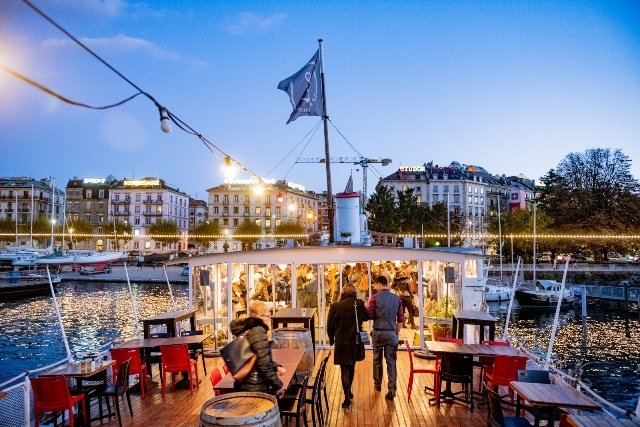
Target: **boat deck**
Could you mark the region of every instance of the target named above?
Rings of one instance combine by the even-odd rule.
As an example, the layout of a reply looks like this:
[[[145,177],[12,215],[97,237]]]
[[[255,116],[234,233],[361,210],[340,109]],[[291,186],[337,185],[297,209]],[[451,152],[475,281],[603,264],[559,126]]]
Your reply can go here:
[[[341,406],[343,399],[339,367],[334,365],[332,356],[327,367],[327,392],[329,400],[329,416],[325,425],[356,426],[448,426],[483,427],[487,425],[486,405],[476,405],[473,413],[465,406],[459,403],[454,404],[443,401],[439,411],[435,405],[427,403],[432,393],[422,391],[425,385],[432,385],[433,376],[420,374],[415,377],[411,402],[407,402],[407,392],[408,376],[410,369],[407,351],[398,351],[398,385],[397,396],[392,402],[383,398],[386,391],[386,379],[381,392],[375,392],[372,377],[372,351],[368,350],[364,361],[357,363],[353,389],[354,397],[350,410],[343,410]],[[129,413],[125,400],[121,401],[121,411],[123,426],[199,426],[201,408],[206,401],[214,397],[209,377],[205,376],[199,360],[200,389],[195,389],[193,398],[188,389],[177,389],[172,393],[169,389],[164,400],[159,387],[152,388],[142,400],[138,394],[132,394],[133,418]],[[92,422],[91,426],[119,426],[116,415],[110,418]],[[220,357],[206,358],[208,373],[215,367],[222,368],[223,361]],[[316,350],[316,368],[328,350]],[[95,418],[98,414],[96,402],[92,400],[91,416]],[[309,412],[309,424],[311,427],[311,416]],[[154,366],[154,375],[159,370]],[[458,389],[453,384],[454,391]]]

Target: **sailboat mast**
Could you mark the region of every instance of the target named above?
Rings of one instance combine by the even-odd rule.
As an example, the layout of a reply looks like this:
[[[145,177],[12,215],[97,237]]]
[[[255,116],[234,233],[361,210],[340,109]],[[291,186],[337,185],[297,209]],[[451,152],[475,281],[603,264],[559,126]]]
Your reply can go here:
[[[32,183],[31,188],[31,208],[30,229],[30,247],[33,248],[33,223],[34,203],[34,187]]]
[[[319,59],[321,75],[322,92],[323,112],[324,137],[325,141],[325,156],[326,160],[325,165],[326,169],[327,189],[327,199],[329,222],[329,243],[335,243],[334,218],[334,213],[332,189],[329,146],[328,133],[328,117],[326,103],[326,96],[323,59],[322,39],[318,39],[319,45]]]
[[[53,252],[55,244],[54,238],[55,208],[55,178],[52,178],[52,196],[51,217],[51,246]]]

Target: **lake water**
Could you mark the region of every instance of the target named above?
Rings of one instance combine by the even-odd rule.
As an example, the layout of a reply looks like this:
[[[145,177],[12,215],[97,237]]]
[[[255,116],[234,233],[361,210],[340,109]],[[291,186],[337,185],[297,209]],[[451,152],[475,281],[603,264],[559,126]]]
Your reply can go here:
[[[561,313],[553,354],[571,367],[579,360],[588,361],[582,379],[603,397],[620,407],[634,411],[640,395],[640,330],[637,313],[627,322],[623,312],[610,309],[589,309],[586,325],[586,341],[584,336],[580,308]],[[131,302],[126,283],[111,283],[64,282],[58,287],[57,297],[67,337],[72,353],[88,351],[104,346],[118,338],[135,336],[136,332]],[[65,359],[66,354],[52,299],[49,295],[0,304],[0,384],[27,370],[32,370]],[[546,356],[555,311],[514,311],[509,326],[510,333],[525,338],[528,348],[539,348]],[[172,309],[166,284],[131,284],[139,320]],[[172,288],[178,309],[186,309],[188,300],[188,286],[175,284]],[[502,330],[506,316],[506,306],[503,302],[501,310],[498,304],[490,304],[491,313],[499,318],[498,333]]]

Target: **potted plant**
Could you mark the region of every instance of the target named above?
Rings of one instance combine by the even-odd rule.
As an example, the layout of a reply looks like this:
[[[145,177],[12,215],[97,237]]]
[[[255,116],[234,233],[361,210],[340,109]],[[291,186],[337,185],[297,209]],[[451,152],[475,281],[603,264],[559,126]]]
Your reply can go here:
[[[339,233],[342,239],[342,244],[349,244],[351,243],[350,238],[352,236],[353,232],[347,231],[340,231]]]
[[[450,297],[443,297],[438,300],[431,300],[432,304],[429,311],[425,310],[427,317],[426,323],[427,323],[433,338],[435,340],[439,337],[446,337],[451,336],[452,324],[453,310],[457,308],[455,301]]]

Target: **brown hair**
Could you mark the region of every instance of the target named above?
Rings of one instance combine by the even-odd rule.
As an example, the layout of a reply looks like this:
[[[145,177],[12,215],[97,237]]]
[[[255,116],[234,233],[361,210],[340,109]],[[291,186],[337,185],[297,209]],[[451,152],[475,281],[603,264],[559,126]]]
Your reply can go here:
[[[354,285],[350,283],[343,285],[340,299],[342,299],[349,295],[355,295],[356,293],[356,289]]]

